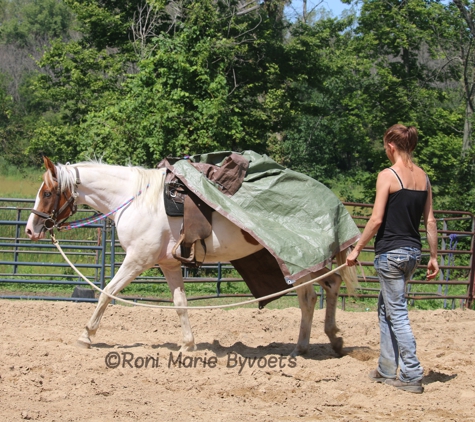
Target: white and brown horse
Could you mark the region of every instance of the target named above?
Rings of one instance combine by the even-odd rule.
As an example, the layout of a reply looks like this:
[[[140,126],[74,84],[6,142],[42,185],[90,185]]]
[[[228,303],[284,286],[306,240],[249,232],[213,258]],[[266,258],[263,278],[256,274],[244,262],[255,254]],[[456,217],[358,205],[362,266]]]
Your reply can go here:
[[[43,239],[46,230],[58,225],[74,213],[76,205],[85,204],[104,214],[120,209],[109,216],[115,223],[120,243],[127,254],[119,270],[104,290],[115,296],[144,271],[158,264],[162,270],[172,294],[175,306],[183,307],[187,305],[180,262],[172,256],[172,251],[179,238],[182,218],[166,216],[163,202],[164,170],[117,166],[94,162],[88,162],[71,165],[55,165],[45,156],[44,161],[46,168],[33,210],[27,222],[26,232],[31,240]],[[260,250],[262,246],[246,240],[245,232],[217,212],[212,213],[212,235],[206,239],[206,262],[226,262],[242,258]],[[343,340],[336,335],[338,331],[335,320],[338,293],[342,280],[340,274],[334,273],[319,282],[325,291],[327,304],[324,329],[335,351],[341,355]],[[308,349],[314,310],[317,296],[311,283],[297,290],[301,314],[300,334],[292,355],[304,354]],[[111,300],[106,294],[101,294],[96,308],[84,331],[77,340],[80,345],[90,348],[91,336],[95,335],[104,312]],[[196,350],[195,342],[186,309],[177,309],[183,332],[182,351]],[[356,282],[355,272],[342,270],[348,289]],[[325,268],[296,281],[295,286],[330,271]],[[345,263],[347,251],[342,251],[336,256],[338,265]],[[124,207],[120,208],[128,198],[135,198]],[[143,195],[137,196],[138,191],[143,191]]]

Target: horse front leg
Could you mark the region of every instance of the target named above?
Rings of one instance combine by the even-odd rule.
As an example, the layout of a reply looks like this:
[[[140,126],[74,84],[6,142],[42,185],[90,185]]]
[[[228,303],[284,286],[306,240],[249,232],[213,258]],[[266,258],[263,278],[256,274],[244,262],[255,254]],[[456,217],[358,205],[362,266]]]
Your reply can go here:
[[[187,301],[184,289],[184,283],[181,269],[181,265],[177,262],[176,264],[168,266],[160,265],[160,267],[167,281],[167,283],[173,296],[173,301],[175,306],[180,307],[187,306]],[[182,329],[183,341],[180,351],[192,351],[196,350],[196,347],[192,331],[190,322],[188,317],[188,313],[186,309],[177,309],[176,311],[180,319]]]
[[[319,283],[325,291],[326,295],[326,308],[324,330],[330,341],[333,350],[340,356],[342,356],[343,342],[342,337],[338,337],[337,334],[339,330],[336,324],[336,311],[339,291],[342,280],[341,276],[335,273],[319,281]]]
[[[115,296],[147,268],[137,265],[137,261],[127,256],[126,257],[119,270],[113,279],[108,284],[103,291],[114,296]],[[90,348],[92,343],[90,337],[96,334],[96,333],[105,310],[112,299],[104,293],[101,293],[95,310],[84,330],[77,341],[77,346],[84,348]]]
[[[308,349],[311,331],[314,312],[317,296],[312,284],[297,289],[299,304],[301,311],[301,321],[298,342],[291,354],[292,357],[307,353]],[[301,279],[297,283],[302,284]],[[311,278],[305,277],[309,280]]]

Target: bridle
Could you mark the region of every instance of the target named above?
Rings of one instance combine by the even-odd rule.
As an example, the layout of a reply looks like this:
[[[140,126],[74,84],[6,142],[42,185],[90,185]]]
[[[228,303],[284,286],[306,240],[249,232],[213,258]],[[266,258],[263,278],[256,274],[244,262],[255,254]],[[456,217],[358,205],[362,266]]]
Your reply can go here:
[[[61,181],[53,177],[53,181],[57,182],[58,186],[56,190],[56,197],[55,204],[51,213],[49,214],[33,209],[30,211],[40,217],[45,219],[42,230],[45,231],[50,231],[55,228],[60,229],[60,225],[70,217],[76,213],[77,209],[78,185],[81,183],[78,170],[75,166],[76,179],[74,185],[74,190],[69,198],[67,198],[65,203],[58,209],[62,194],[66,199],[66,193],[61,191]],[[71,212],[64,218],[58,220],[59,216],[69,207]]]

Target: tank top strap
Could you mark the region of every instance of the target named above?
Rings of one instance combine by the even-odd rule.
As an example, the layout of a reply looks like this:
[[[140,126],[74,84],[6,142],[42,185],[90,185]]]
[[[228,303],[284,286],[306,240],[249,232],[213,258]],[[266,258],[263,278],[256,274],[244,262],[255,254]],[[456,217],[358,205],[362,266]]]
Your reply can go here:
[[[397,178],[399,182],[402,189],[404,189],[403,183],[402,182],[399,176],[396,171],[392,168],[390,166],[389,170],[391,170]]]

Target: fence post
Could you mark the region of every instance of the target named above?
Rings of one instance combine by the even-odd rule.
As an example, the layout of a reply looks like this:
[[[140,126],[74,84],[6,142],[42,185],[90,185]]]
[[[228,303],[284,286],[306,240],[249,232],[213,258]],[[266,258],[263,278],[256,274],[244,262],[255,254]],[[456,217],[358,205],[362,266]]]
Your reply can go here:
[[[110,279],[111,281],[115,274],[115,224],[116,223],[107,221],[106,225],[107,224],[110,224],[111,233],[110,240]],[[104,279],[101,283],[101,289],[104,289],[105,285],[105,276]],[[114,305],[116,302],[115,298],[112,302]]]
[[[444,271],[440,271],[439,276],[439,280],[442,281],[447,278],[447,271],[449,274],[450,270],[448,269]],[[441,246],[442,250],[446,250],[447,248],[445,237],[446,236],[442,235]],[[449,230],[448,229],[447,222],[445,219],[442,219],[443,223],[443,228],[444,232]],[[441,265],[442,267],[445,263],[445,255],[441,253]],[[439,284],[438,291],[439,295],[442,295],[442,284]],[[446,308],[447,304],[447,299],[444,299],[443,306],[444,310]],[[449,264],[449,259],[447,259],[447,260]],[[447,289],[447,283],[446,285],[446,291]]]
[[[105,285],[106,260],[107,238],[106,222],[104,219],[102,222],[101,234],[102,236],[101,262],[101,266],[100,283],[101,289],[104,289]]]
[[[19,244],[20,232],[19,234],[20,225],[18,224],[21,220],[21,209],[17,209],[17,218],[15,226],[15,244]],[[13,259],[15,263],[18,261],[18,246],[14,246],[14,255]],[[13,269],[13,274],[17,273],[18,266],[14,264]]]
[[[472,229],[471,252],[472,250],[469,281],[468,294],[468,299],[466,303],[466,307],[471,310],[475,293],[475,260],[474,256],[475,254],[474,250],[475,244],[475,235],[472,234],[475,232],[475,217],[472,215]]]
[[[221,262],[218,262],[218,268],[217,285],[216,289],[217,293],[218,298],[220,295],[220,288],[222,276],[222,271]]]
[[[114,278],[115,272],[115,225],[112,221],[110,224],[111,233],[110,244],[110,279]]]

